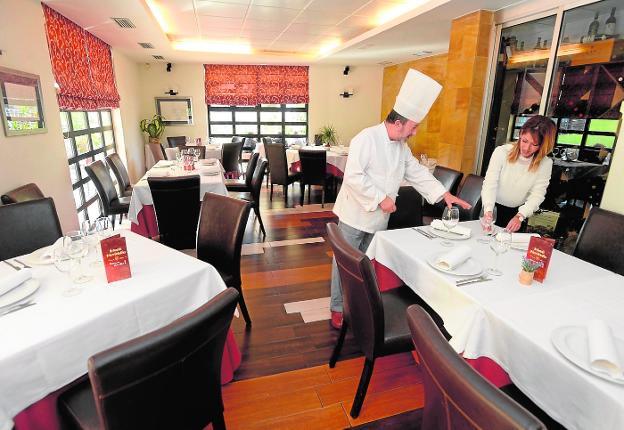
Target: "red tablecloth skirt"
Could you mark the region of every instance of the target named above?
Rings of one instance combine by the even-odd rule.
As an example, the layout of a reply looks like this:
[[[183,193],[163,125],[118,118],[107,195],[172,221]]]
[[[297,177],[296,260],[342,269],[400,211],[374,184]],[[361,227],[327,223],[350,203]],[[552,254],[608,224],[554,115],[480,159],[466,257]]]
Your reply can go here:
[[[476,359],[465,359],[469,364],[483,376],[496,386],[500,387],[511,384],[510,376],[495,362],[487,357],[480,357]],[[375,260],[371,260],[375,269],[379,288],[383,292],[400,286],[405,283],[391,270]]]

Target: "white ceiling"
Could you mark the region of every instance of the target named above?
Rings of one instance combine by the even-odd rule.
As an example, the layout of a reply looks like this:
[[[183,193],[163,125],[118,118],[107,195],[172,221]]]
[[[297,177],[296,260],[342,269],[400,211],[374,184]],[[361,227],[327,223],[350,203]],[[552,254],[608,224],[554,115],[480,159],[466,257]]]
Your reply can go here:
[[[151,55],[162,55],[167,62],[298,64],[310,64],[316,62],[342,64],[375,64],[383,62],[397,62],[415,58],[413,54],[419,51],[443,52],[447,51],[451,19],[479,9],[498,10],[519,1],[515,0],[145,0],[49,0],[43,2],[121,51],[140,62],[156,61]],[[211,53],[174,50],[173,43],[184,39],[202,40],[219,43],[228,42],[248,43],[254,54]],[[132,29],[122,29],[110,17],[129,18],[137,27]],[[165,20],[161,25],[147,3],[155,3]],[[321,54],[323,47],[332,44],[336,46],[329,54]],[[140,48],[138,42],[150,42],[156,49]],[[392,18],[384,17],[383,13],[390,13]]]

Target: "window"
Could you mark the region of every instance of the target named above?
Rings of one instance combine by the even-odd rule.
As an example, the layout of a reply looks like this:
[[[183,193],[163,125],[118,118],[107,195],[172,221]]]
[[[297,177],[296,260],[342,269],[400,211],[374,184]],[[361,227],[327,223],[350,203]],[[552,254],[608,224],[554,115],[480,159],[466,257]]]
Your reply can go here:
[[[258,139],[262,137],[275,137],[284,138],[286,142],[290,142],[307,137],[308,129],[308,104],[263,104],[254,106],[240,106],[208,105],[209,135],[215,142],[227,142],[231,141],[232,136],[251,137]]]
[[[106,155],[115,152],[115,143],[110,110],[101,110],[99,111],[61,111],[61,122],[73,191],[74,198],[80,223],[86,219],[95,219],[100,215],[101,209],[96,189],[86,172],[84,167],[97,160],[104,160]]]

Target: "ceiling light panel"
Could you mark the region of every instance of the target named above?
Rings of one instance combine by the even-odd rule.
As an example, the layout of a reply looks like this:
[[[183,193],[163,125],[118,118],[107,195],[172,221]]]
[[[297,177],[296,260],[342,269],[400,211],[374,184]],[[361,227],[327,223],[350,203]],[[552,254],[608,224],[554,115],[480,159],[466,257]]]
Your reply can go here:
[[[307,10],[303,10],[299,16],[295,20],[296,23],[308,23],[322,25],[335,25],[349,15],[349,13],[331,13],[319,11]]]
[[[208,16],[198,16],[199,24],[202,32],[209,31],[211,27],[222,28],[227,28],[237,30],[241,28],[243,23],[243,19],[231,18],[223,18]]]
[[[233,18],[244,18],[249,5],[232,3],[224,3],[213,1],[203,1],[197,3],[197,12],[199,15],[220,17]]]
[[[253,3],[254,5],[276,7],[290,8],[297,9],[301,9],[305,7],[311,0],[254,0]]]
[[[272,31],[279,30],[279,32],[283,31],[288,25],[289,21],[281,21],[283,22],[275,21],[260,20],[250,19],[246,19],[243,28],[245,30],[263,30]]]
[[[248,18],[251,19],[257,20],[284,21],[289,22],[296,17],[299,13],[301,9],[286,8],[280,7],[275,7],[259,6],[254,4],[250,7],[249,12]]]
[[[357,10],[370,2],[372,0],[314,0],[308,8],[309,10],[313,10],[320,11],[327,13],[342,12],[346,12],[350,14],[354,13]]]

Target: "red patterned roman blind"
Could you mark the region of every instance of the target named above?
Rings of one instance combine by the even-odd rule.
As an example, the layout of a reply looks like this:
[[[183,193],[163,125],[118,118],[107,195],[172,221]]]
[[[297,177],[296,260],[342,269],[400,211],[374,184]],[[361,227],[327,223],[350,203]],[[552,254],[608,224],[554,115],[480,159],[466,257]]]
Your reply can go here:
[[[234,105],[281,104],[291,104],[308,103],[309,99],[308,86],[308,66],[235,65],[222,65],[206,64],[205,69],[205,96],[207,104]]]
[[[47,37],[53,72],[56,82],[60,87],[57,94],[60,109],[65,110],[92,110],[119,107],[119,96],[116,86],[110,49],[109,45],[46,5],[42,5],[44,13]]]

